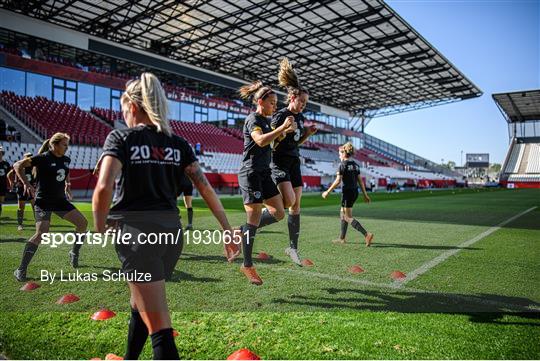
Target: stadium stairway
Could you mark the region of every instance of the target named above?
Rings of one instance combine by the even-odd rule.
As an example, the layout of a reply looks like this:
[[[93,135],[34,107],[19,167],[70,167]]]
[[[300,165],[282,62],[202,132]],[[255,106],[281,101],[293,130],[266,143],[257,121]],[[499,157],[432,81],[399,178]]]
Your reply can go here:
[[[21,142],[31,143],[34,142],[41,142],[42,137],[29,127],[27,126],[19,119],[9,111],[2,105],[0,99],[0,117],[5,121],[6,125],[16,128],[21,134]]]

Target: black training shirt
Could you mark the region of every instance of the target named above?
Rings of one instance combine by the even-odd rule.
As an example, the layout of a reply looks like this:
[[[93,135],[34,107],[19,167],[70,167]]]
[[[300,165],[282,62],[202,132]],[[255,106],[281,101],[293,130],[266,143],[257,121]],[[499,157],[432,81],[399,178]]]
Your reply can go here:
[[[26,167],[24,170],[25,177],[29,183],[33,185],[35,184],[35,180],[32,169],[34,168],[31,165],[30,167]],[[15,182],[17,187],[22,188],[24,187],[24,185],[18,177],[16,177],[16,182]]]
[[[360,168],[356,162],[351,160],[345,160],[341,162],[339,168],[338,173],[342,178],[342,184],[343,184],[342,188],[345,190],[357,189],[358,185],[358,175],[360,175]]]
[[[5,161],[0,162],[0,185],[4,185],[7,184],[7,175],[11,167],[9,163],[8,162],[4,160]]]
[[[66,179],[69,174],[70,158],[66,156],[57,157],[49,151],[30,157],[31,165],[35,167],[37,171],[36,181],[37,185],[36,199],[65,199],[65,185]]]
[[[244,140],[243,158],[242,165],[254,170],[263,170],[269,168],[271,157],[271,149],[269,145],[262,147],[256,144],[251,135],[252,131],[261,130],[264,135],[272,131],[268,118],[254,112],[252,113],[246,118],[243,130]]]
[[[288,133],[284,139],[279,140],[279,138],[274,141],[273,153],[273,157],[280,156],[299,157],[299,141],[305,132],[304,123],[306,119],[302,113],[294,114],[286,108],[283,108],[275,113],[272,118],[271,127],[275,129],[283,124],[288,116],[293,115],[297,126],[295,133]]]
[[[126,211],[169,210],[177,212],[176,197],[178,193],[179,181],[184,175],[185,167],[198,160],[186,140],[174,134],[170,136],[158,131],[155,126],[138,126],[131,128],[114,130],[108,136],[105,142],[102,157],[108,155],[115,157],[122,163],[122,173],[116,181],[116,187],[111,214]]]

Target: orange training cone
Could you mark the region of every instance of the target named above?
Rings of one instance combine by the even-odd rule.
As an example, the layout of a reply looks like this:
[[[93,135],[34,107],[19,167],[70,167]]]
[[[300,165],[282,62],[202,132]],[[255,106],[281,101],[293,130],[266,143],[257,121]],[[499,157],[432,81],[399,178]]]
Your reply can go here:
[[[102,320],[106,320],[116,316],[116,315],[113,311],[106,309],[101,309],[93,314],[91,317],[92,320],[100,321]]]
[[[34,282],[27,282],[19,289],[22,291],[31,291],[40,287],[41,287],[40,285]]]
[[[74,294],[70,294],[72,293],[64,295],[55,303],[60,304],[67,304],[76,302],[80,300],[80,298]]]
[[[115,354],[111,353],[110,353],[106,355],[105,360],[124,360],[124,358]]]
[[[269,260],[270,258],[270,256],[265,252],[259,252],[257,256],[257,259],[262,261]]]
[[[361,266],[357,265],[354,265],[350,267],[349,270],[350,273],[356,274],[364,272],[364,270]]]
[[[227,360],[260,360],[260,357],[248,349],[244,348],[239,350],[238,350],[228,356]]]
[[[395,279],[393,280],[398,280],[400,281],[406,278],[406,276],[403,272],[399,271],[393,271],[391,274],[391,278]]]

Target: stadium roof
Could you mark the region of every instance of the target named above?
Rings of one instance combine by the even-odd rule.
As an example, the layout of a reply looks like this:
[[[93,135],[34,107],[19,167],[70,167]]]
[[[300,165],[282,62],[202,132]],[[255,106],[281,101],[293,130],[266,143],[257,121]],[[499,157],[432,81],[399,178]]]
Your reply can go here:
[[[540,89],[538,90],[520,91],[508,93],[493,94],[492,96],[501,111],[505,117],[508,123],[534,121],[540,121]]]
[[[122,0],[51,0],[2,1],[2,8],[91,35],[161,55],[199,67],[246,80],[260,79],[275,86],[279,59],[288,56],[297,70],[303,85],[310,90],[312,100],[357,114],[383,115],[476,97],[482,94],[478,88],[386,4],[378,0],[337,0],[299,1],[277,0],[272,1],[240,0],[177,1],[173,0],[144,1]]]

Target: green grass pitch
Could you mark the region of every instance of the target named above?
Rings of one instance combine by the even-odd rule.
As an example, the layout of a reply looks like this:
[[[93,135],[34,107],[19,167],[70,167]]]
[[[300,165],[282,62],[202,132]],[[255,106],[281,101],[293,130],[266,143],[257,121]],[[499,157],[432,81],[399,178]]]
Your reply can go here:
[[[241,259],[232,264],[226,264],[219,245],[186,245],[171,282],[166,285],[174,327],[180,335],[176,340],[181,358],[190,359],[223,359],[238,348],[246,347],[266,359],[540,359],[540,190],[457,190],[384,194],[375,194],[371,205],[358,202],[353,213],[375,236],[373,247],[365,247],[358,232],[349,227],[347,244],[335,245],[330,242],[339,235],[339,194],[324,201],[319,194],[305,194],[302,203],[300,254],[314,262],[314,266],[301,268],[292,264],[284,253],[288,243],[286,221],[266,227],[256,236],[255,252],[263,251],[271,255],[271,260],[255,262],[264,283],[261,287],[250,285],[239,271]],[[12,273],[19,263],[25,240],[34,232],[28,207],[24,232],[16,231],[15,206],[4,206],[0,227],[0,353],[9,358],[44,359],[89,359],[111,353],[124,355],[129,307],[127,285],[122,282],[39,282],[40,270],[71,272],[67,256],[69,246],[39,248],[27,274],[42,286],[31,292],[22,292]],[[86,245],[81,250],[80,271],[100,273],[107,269],[116,270],[120,265],[113,248]],[[217,224],[201,200],[194,200],[196,230],[217,229]],[[246,220],[240,197],[222,196],[231,224],[239,225]],[[117,311],[117,317],[101,322],[92,321],[89,316],[102,306]],[[68,305],[56,305],[56,300],[65,293],[76,293],[82,300]],[[418,276],[404,284],[391,279],[390,274],[395,270]],[[52,232],[70,231],[72,227],[54,217]],[[91,205],[78,202],[77,207],[91,220]],[[352,275],[347,269],[359,264],[366,272]],[[151,348],[148,342],[141,357],[152,358]],[[497,227],[518,214],[522,215]]]

